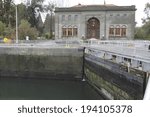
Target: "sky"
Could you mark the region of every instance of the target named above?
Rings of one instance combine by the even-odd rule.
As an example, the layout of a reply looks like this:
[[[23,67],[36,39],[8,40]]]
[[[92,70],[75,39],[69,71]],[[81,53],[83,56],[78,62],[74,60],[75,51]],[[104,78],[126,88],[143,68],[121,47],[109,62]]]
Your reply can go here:
[[[105,3],[108,4],[112,4],[120,6],[126,6],[135,5],[137,10],[136,13],[136,18],[137,26],[141,26],[142,24],[142,22],[141,17],[142,19],[145,15],[143,11],[144,11],[145,5],[145,4],[149,2],[150,4],[150,0],[105,0]],[[66,1],[67,5],[66,3],[67,6],[71,6],[79,4],[79,3],[82,4],[86,5],[87,4],[104,4],[104,0],[63,0]],[[17,4],[21,2],[21,0],[14,0],[16,3]],[[61,0],[51,0],[54,1],[63,1]],[[47,1],[51,1],[49,0],[44,0]]]

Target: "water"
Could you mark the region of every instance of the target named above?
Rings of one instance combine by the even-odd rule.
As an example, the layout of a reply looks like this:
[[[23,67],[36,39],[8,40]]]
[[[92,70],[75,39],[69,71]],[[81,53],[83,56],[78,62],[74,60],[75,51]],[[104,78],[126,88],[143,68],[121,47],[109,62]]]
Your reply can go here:
[[[77,81],[64,81],[54,80],[28,79],[15,79],[11,78],[7,79],[1,78],[0,81],[0,99],[21,100],[99,100],[103,99],[87,82]]]

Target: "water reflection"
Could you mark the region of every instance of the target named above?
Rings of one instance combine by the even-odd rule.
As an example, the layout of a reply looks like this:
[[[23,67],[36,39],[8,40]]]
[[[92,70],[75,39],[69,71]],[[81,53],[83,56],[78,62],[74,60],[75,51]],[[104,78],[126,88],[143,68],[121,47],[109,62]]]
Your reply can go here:
[[[11,78],[7,79],[1,78],[0,81],[0,99],[16,99],[20,100],[21,99],[30,100],[34,99],[35,100],[98,100],[103,99],[87,82],[77,81],[63,81],[53,80],[29,79],[15,79]]]

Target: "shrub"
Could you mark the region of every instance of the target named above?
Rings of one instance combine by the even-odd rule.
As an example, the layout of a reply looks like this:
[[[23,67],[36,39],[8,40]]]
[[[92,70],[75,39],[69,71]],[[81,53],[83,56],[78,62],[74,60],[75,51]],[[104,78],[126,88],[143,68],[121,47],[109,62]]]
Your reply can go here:
[[[23,39],[22,40],[26,38],[26,36],[29,36],[30,39],[37,39],[38,35],[38,32],[36,28],[31,27],[30,23],[29,22],[25,20],[21,20],[21,24],[19,26],[19,39]]]

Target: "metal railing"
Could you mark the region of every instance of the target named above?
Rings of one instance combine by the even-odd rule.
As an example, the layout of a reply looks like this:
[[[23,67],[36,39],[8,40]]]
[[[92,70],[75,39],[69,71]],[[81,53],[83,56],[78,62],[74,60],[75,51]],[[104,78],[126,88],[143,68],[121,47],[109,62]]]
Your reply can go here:
[[[146,45],[150,45],[150,41],[138,40],[103,40],[91,39],[87,40],[75,39],[61,39],[57,40],[51,40],[52,42],[61,43],[75,43],[75,42],[82,45],[109,45],[124,46],[138,46],[142,45],[140,46]],[[45,42],[49,41],[50,43],[50,40],[38,39],[36,40],[18,40],[18,43],[38,43]],[[15,40],[11,40],[11,43],[15,43]],[[0,43],[3,43],[3,41],[4,40],[0,39]]]
[[[123,54],[121,53],[113,52],[101,49],[92,48],[90,47],[86,47],[85,49],[85,53],[90,54],[97,57],[104,59],[110,60],[114,60],[112,61],[115,62],[119,64],[123,64],[127,65],[127,64],[132,68],[144,71],[145,72],[149,72],[150,74],[150,58],[146,58],[136,57],[131,55],[127,55],[123,53]]]
[[[149,75],[148,81],[145,92],[143,100],[150,100],[150,77]]]

